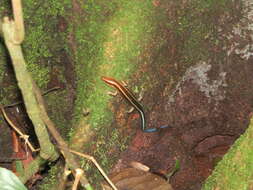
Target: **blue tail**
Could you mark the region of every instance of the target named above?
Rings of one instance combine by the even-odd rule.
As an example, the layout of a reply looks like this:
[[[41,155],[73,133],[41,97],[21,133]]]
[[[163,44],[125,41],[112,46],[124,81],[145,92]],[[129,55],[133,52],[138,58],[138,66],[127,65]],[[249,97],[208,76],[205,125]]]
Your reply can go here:
[[[162,125],[164,126],[160,126],[159,128],[152,128],[146,129],[142,132],[145,132],[150,133],[159,131],[159,129],[163,129],[171,126],[167,125]]]

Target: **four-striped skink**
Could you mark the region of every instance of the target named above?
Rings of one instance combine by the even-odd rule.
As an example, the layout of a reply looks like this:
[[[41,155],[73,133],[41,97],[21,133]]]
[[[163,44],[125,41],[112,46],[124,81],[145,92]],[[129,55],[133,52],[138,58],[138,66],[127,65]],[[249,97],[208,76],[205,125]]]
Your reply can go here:
[[[101,79],[105,82],[111,86],[112,86],[117,89],[126,100],[137,110],[141,117],[141,124],[143,132],[154,132],[158,131],[159,128],[151,128],[147,129],[146,128],[146,123],[144,111],[142,106],[130,91],[129,89],[124,86],[124,85],[112,78],[108,77],[102,77]],[[162,126],[161,128],[165,128],[168,126]]]

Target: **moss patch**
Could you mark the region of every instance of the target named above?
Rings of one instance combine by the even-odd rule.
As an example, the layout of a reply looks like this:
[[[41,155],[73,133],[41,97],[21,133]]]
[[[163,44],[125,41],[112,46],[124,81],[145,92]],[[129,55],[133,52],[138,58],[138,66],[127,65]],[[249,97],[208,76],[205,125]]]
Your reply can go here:
[[[51,68],[58,68],[58,70],[63,70],[59,57],[61,56],[58,52],[63,51],[66,46],[64,46],[67,34],[63,32],[59,34],[58,27],[58,21],[60,16],[66,16],[66,12],[71,8],[71,1],[63,1],[57,0],[41,2],[42,1],[22,1],[23,5],[23,9],[25,26],[25,40],[23,44],[23,50],[28,69],[30,72],[33,78],[41,89],[42,93],[47,88],[51,88],[47,86],[50,80]],[[21,99],[19,95],[14,75],[10,76],[12,71],[9,67],[10,63],[9,62],[7,53],[3,47],[2,47],[4,43],[1,40],[0,55],[0,76],[2,89],[0,91],[1,104],[5,105],[11,103],[15,102],[18,98]],[[55,112],[49,116],[61,127],[63,126],[67,126],[67,120],[63,119],[63,114],[68,109],[65,103],[68,100],[64,99],[67,91],[61,91],[61,98],[57,97],[57,94],[49,94],[47,100],[51,101],[53,102],[48,102],[50,108],[54,106],[54,110],[61,110],[63,113],[60,112]],[[12,16],[10,1],[5,0],[0,6],[0,14],[1,18],[4,16]],[[64,81],[65,76],[57,76]],[[63,131],[70,129],[65,127]],[[53,101],[55,97],[58,101]],[[9,81],[10,77],[12,82]],[[61,75],[63,72],[59,72]],[[5,77],[9,75],[9,78]]]
[[[55,0],[53,1],[44,2],[34,1],[24,1],[23,5],[24,9],[24,16],[26,31],[26,35],[23,47],[24,47],[25,58],[27,62],[28,69],[31,73],[34,79],[37,83],[39,87],[45,87],[49,80],[50,65],[58,64],[54,62],[50,62],[55,52],[59,49],[61,44],[62,44],[59,40],[57,30],[57,22],[58,16],[63,15],[65,10],[70,4],[65,1],[59,1]],[[47,21],[50,20],[50,22]]]
[[[125,79],[131,75],[138,67],[139,56],[143,53],[143,49],[149,43],[157,28],[157,25],[153,16],[158,14],[151,1],[125,1],[127,0],[104,2],[106,1],[92,1],[80,2],[80,7],[82,7],[83,15],[79,15],[79,19],[82,21],[77,28],[75,34],[78,46],[76,71],[78,80],[77,87],[77,98],[75,104],[75,118],[73,125],[77,124],[77,127],[84,128],[86,127],[85,134],[81,134],[77,128],[78,134],[73,133],[72,144],[78,141],[78,145],[76,149],[81,150],[88,146],[92,153],[107,171],[111,166],[114,160],[108,157],[108,150],[115,148],[121,150],[125,149],[128,138],[123,138],[118,134],[117,129],[110,128],[112,117],[112,111],[108,109],[108,102],[111,98],[106,94],[109,88],[100,80],[101,76],[112,76],[119,80]],[[83,143],[88,143],[86,138],[88,130],[96,133],[96,138],[85,147]],[[90,109],[90,115],[86,118],[83,117],[82,109]],[[95,173],[88,170],[88,173],[93,174]],[[119,126],[121,129],[125,126]],[[112,141],[108,140],[108,139],[115,139]]]
[[[253,119],[251,119],[250,125],[246,132],[235,142],[233,146],[229,151],[229,153],[225,155],[221,162],[220,161],[210,177],[206,181],[203,187],[204,190],[210,190],[215,188],[227,190],[235,190],[239,189],[242,190],[246,190],[250,189],[249,185],[252,180],[253,172],[253,166],[252,162],[253,158],[253,144],[252,140],[253,136]],[[225,175],[220,175],[222,170],[222,173]]]
[[[53,168],[52,166],[50,170],[49,171],[49,175],[44,178],[43,179],[43,184],[39,185],[39,187],[37,187],[41,190],[47,190],[54,189],[55,186],[57,182],[57,175],[59,172],[59,168],[55,166]]]

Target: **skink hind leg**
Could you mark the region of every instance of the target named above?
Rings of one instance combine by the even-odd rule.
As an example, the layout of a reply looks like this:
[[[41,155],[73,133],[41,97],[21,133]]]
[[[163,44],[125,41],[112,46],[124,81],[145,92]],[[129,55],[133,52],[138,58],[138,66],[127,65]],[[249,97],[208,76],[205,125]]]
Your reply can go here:
[[[116,97],[118,95],[118,91],[113,92],[109,91],[106,93],[111,96]],[[127,111],[125,111],[129,114],[133,112],[135,108],[133,106]],[[139,101],[143,98],[141,97],[137,99],[139,100],[137,101]]]
[[[117,96],[118,92],[119,91],[112,92],[110,91],[106,93],[108,94],[108,95],[116,97],[114,96]],[[142,90],[141,92],[138,99],[137,99],[139,103],[143,98],[143,95]],[[135,108],[133,106],[127,111],[125,111],[129,114],[133,112]],[[128,85],[127,84],[125,81],[121,81],[122,84],[126,89]]]

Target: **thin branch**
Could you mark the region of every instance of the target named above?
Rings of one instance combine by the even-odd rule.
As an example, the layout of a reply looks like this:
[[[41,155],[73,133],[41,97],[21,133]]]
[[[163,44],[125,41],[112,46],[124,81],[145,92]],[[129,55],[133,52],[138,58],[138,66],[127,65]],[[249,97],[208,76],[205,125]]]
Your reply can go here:
[[[67,147],[67,144],[63,139],[56,129],[55,125],[54,124],[48,116],[45,108],[45,104],[39,89],[35,83],[33,81],[33,87],[38,104],[40,107],[41,113],[41,117],[45,124],[46,124],[49,131],[56,141],[58,145],[59,146],[63,147]],[[61,149],[61,151],[64,156],[66,160],[66,162],[72,171],[75,171],[75,169],[79,168],[78,163],[74,158],[72,154],[69,154],[69,152],[65,150]],[[85,175],[82,175],[80,179],[80,180],[82,184],[86,189],[91,188],[91,187]]]
[[[16,127],[7,115],[4,108],[1,106],[0,105],[1,112],[2,110],[3,115],[7,122],[13,129],[15,131],[20,135],[20,138],[23,138],[31,150],[32,152],[36,152],[40,150],[41,149],[35,149],[28,139],[29,137],[29,136],[21,132],[22,131],[17,128],[19,127]]]
[[[72,187],[72,190],[77,190],[80,179],[84,172],[82,169],[78,168],[75,170],[75,178],[74,183]]]
[[[3,34],[2,25],[2,20],[0,18],[0,36],[4,35]]]
[[[34,126],[35,132],[38,138],[39,143],[41,148],[40,155],[44,160],[52,161],[56,160],[59,156],[50,140],[48,132],[46,129],[46,125],[40,117],[40,109],[34,93],[33,86],[33,80],[29,72],[27,71],[25,62],[20,44],[14,44],[15,38],[14,40],[15,32],[15,26],[14,22],[7,17],[5,17],[2,24],[3,28],[4,37],[5,43],[8,49],[12,62],[19,88],[20,88],[23,98],[27,113],[32,122]]]
[[[5,108],[13,107],[18,105],[24,103],[23,101],[18,101],[16,102],[15,102],[11,104],[3,106]],[[44,96],[53,91],[60,89],[60,87],[56,86],[58,87],[54,87],[45,91],[46,92],[43,92],[42,96]]]
[[[85,158],[93,162],[94,166],[95,165],[102,175],[111,186],[114,190],[118,190],[117,188],[109,178],[103,170],[98,163],[95,158],[89,155],[78,152],[70,149],[66,147],[60,147],[58,148],[66,150],[72,153]]]

